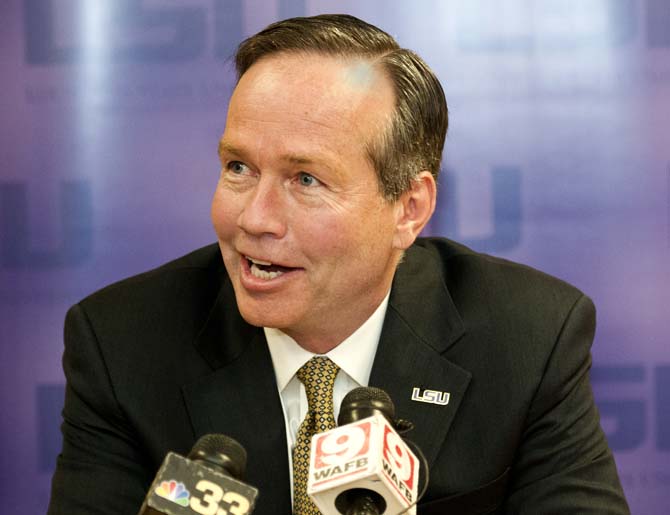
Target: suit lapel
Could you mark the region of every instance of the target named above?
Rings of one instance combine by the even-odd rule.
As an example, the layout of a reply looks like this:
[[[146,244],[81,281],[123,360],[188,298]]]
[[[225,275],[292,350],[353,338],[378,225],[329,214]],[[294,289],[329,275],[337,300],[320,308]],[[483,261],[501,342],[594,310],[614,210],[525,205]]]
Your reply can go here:
[[[290,490],[289,486],[287,444],[284,419],[270,356],[262,330],[246,323],[237,310],[231,284],[226,280],[205,325],[196,340],[196,347],[213,369],[212,373],[182,387],[187,409],[197,437],[210,433],[222,433],[239,441],[248,452],[246,481],[260,490],[258,504],[259,512],[271,511],[281,513],[290,511]]]
[[[395,277],[388,308],[369,384],[386,390],[395,403],[397,416],[415,423],[415,429],[407,435],[424,453],[430,466],[434,463],[441,448],[468,386],[472,374],[444,357],[445,351],[465,333],[462,321],[445,286],[440,263],[425,250],[416,246],[409,250]],[[445,405],[411,400],[415,387],[421,394],[427,389],[449,393],[449,402]]]

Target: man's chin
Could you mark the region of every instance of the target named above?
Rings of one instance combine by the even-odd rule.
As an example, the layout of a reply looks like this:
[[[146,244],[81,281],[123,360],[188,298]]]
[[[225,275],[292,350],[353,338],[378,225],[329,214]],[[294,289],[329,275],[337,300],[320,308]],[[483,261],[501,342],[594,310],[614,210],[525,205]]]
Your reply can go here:
[[[283,329],[291,326],[291,319],[287,316],[285,312],[274,313],[270,311],[254,308],[250,308],[243,306],[239,306],[241,315],[246,322],[253,326]]]

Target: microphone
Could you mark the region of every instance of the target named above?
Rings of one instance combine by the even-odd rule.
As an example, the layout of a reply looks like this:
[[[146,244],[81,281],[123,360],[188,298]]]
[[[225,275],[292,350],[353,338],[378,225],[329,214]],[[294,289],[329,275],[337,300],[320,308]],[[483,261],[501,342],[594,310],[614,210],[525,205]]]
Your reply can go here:
[[[258,489],[239,481],[245,474],[247,458],[245,449],[235,440],[222,434],[208,434],[198,440],[186,458],[172,452],[168,453],[151,486],[138,515],[193,515],[194,512],[203,515],[244,515],[251,514],[258,494]]]
[[[344,398],[341,404],[338,419],[338,426],[347,424],[378,414],[383,415],[393,425],[395,417],[395,406],[389,395],[382,389],[374,387],[359,387],[350,391]]]
[[[308,493],[323,514],[367,515],[396,514],[404,512],[415,515],[419,474],[419,460],[402,439],[394,427],[395,408],[388,394],[381,389],[369,387],[360,387],[349,392],[342,401],[337,428],[316,435],[312,438],[308,484]],[[408,422],[400,422],[404,428]]]

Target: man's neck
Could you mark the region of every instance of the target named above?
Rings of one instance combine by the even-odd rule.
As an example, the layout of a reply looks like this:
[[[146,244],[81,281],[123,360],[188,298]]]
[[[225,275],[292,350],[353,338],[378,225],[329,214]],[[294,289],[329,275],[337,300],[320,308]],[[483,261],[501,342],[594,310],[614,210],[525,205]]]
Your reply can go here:
[[[382,307],[385,314],[387,301],[390,292],[387,290],[386,294],[370,309],[365,311],[365,315],[358,320],[346,327],[342,325],[331,327],[322,327],[304,332],[282,329],[283,332],[289,336],[301,347],[309,352],[322,355],[327,353],[339,345],[357,331],[373,317]]]
[[[336,347],[348,337],[355,332],[355,328],[353,330],[339,334],[334,334],[331,332],[325,332],[321,334],[303,334],[285,330],[284,332],[292,338],[304,349],[312,353],[321,355],[325,354]]]

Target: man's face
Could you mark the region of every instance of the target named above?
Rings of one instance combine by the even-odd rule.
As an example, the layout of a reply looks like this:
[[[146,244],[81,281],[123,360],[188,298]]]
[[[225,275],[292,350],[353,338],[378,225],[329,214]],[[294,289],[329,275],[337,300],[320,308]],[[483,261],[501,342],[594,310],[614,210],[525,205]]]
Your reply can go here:
[[[306,348],[332,346],[344,339],[369,317],[388,291],[400,253],[397,235],[398,206],[381,197],[376,173],[367,157],[365,144],[382,131],[394,109],[394,95],[389,80],[367,63],[309,54],[281,54],[261,59],[242,76],[230,102],[225,131],[220,142],[222,172],[213,200],[212,217],[224,261],[232,282],[241,314],[252,325],[280,328]]]

